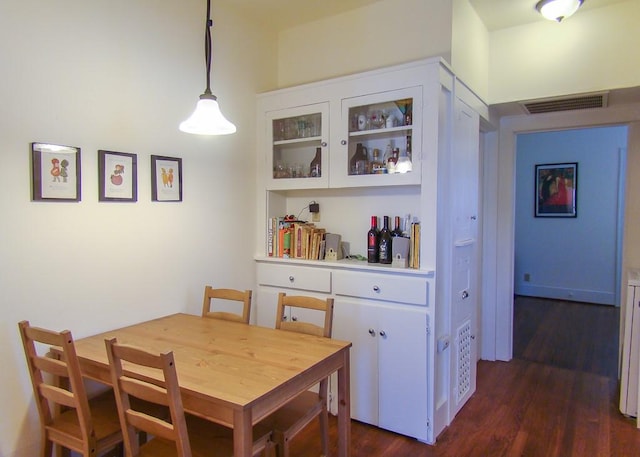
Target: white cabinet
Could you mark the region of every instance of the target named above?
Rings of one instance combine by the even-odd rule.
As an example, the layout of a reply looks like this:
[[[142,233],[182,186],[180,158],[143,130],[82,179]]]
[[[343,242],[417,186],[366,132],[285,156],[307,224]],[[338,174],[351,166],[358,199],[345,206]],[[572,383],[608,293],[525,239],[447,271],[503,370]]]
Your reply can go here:
[[[329,104],[325,102],[273,111],[266,113],[266,131],[267,143],[270,149],[266,156],[268,173],[266,179],[267,183],[266,187],[273,190],[286,189],[319,188],[328,187],[328,156]]]
[[[430,418],[428,404],[428,337],[429,325],[427,301],[427,281],[423,278],[406,278],[338,271],[335,276],[334,338],[352,341],[351,360],[351,414],[354,419],[425,441],[430,441]],[[407,285],[410,289],[407,297],[410,301],[417,297],[416,292],[422,290],[422,298],[417,306],[370,299],[371,296],[401,302]],[[394,279],[399,282],[394,288]]]
[[[278,291],[335,298],[334,337],[352,341],[352,409],[355,418],[432,443],[473,393],[475,384],[476,341],[475,334],[480,256],[477,237],[482,225],[478,217],[478,161],[479,117],[488,118],[486,106],[458,80],[442,59],[429,59],[298,86],[258,95],[256,152],[257,176],[257,216],[255,250],[258,278],[256,303],[259,324],[273,326]],[[409,216],[419,221],[419,268],[396,268],[349,259],[333,261],[282,258],[274,249],[275,223],[286,215],[313,222],[327,233],[338,234],[351,255],[367,256],[366,238],[372,216]],[[388,149],[410,158],[411,171],[397,174],[388,161]],[[313,202],[319,205],[319,218],[308,210]],[[311,162],[320,162],[320,175],[312,172]],[[436,341],[451,342],[437,349]],[[463,357],[455,352],[464,349]]]
[[[621,412],[629,416],[638,417],[637,425],[640,429],[640,418],[638,414],[640,398],[640,385],[639,381],[640,373],[640,271],[633,270],[629,272],[627,291],[626,309],[624,315],[624,326],[622,360],[621,385],[620,408]]]
[[[410,87],[342,99],[338,144],[331,149],[330,168],[331,173],[330,186],[336,187],[391,186],[395,185],[420,184],[421,179],[420,162],[421,145],[422,97],[421,87]],[[366,160],[359,160],[359,150],[363,153]]]

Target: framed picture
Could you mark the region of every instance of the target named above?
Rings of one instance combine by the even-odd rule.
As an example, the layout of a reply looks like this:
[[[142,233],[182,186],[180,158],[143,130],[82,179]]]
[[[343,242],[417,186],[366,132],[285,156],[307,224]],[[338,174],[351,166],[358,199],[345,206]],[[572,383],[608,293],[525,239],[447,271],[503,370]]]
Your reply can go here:
[[[31,146],[32,172],[32,201],[60,201],[77,202],[81,200],[81,149],[76,147],[34,142]]]
[[[535,166],[536,197],[535,200],[535,217],[577,217],[577,163],[559,163],[557,164],[540,164]]]
[[[137,202],[137,158],[136,154],[99,150],[98,155],[99,189],[99,201],[130,202]]]
[[[182,158],[176,158],[151,155],[151,169],[152,201],[168,202],[175,201],[175,202],[182,201]]]

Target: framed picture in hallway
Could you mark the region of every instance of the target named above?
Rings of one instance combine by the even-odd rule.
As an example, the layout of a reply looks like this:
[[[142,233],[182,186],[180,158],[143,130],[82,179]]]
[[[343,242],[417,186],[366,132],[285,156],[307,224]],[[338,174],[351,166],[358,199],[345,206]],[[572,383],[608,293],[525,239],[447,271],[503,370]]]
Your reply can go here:
[[[535,184],[536,188],[535,209],[535,217],[577,217],[577,175],[578,163],[557,163],[555,164],[541,164],[535,165]]]
[[[176,158],[151,155],[151,169],[152,201],[165,202],[178,202],[182,201],[182,158]]]

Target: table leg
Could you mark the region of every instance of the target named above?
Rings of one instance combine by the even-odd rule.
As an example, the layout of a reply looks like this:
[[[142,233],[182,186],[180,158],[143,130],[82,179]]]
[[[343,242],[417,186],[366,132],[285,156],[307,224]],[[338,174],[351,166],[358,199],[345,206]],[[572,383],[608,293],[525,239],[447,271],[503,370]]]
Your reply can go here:
[[[251,409],[239,410],[234,411],[234,424],[233,431],[234,453],[234,457],[252,457],[253,440],[252,425],[252,418]]]
[[[338,455],[341,457],[350,457],[351,428],[350,405],[350,355],[348,347],[343,353],[343,363],[342,367],[338,369]]]

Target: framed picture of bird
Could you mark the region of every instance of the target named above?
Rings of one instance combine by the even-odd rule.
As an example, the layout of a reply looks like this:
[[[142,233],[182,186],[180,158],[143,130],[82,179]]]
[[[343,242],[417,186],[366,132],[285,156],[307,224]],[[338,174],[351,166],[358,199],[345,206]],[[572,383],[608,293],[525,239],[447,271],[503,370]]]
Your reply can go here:
[[[180,158],[151,155],[151,175],[152,201],[165,202],[178,202],[182,201],[182,159]]]
[[[81,149],[76,147],[45,143],[33,142],[31,148],[32,192],[32,201],[56,201],[79,202],[81,198]]]
[[[137,202],[137,154],[100,150],[98,152],[98,171],[99,193],[99,201],[108,202]]]

